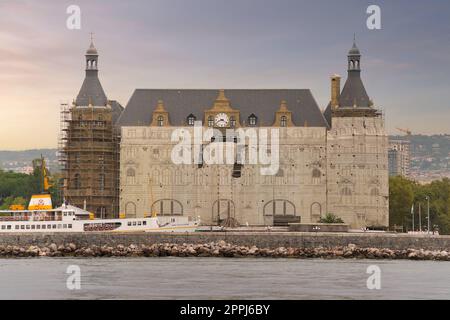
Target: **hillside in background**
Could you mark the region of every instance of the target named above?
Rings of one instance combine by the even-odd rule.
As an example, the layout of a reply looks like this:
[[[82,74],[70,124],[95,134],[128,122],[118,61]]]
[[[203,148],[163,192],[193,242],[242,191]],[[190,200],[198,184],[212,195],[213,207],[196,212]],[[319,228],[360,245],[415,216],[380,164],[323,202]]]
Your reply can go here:
[[[41,155],[44,157],[51,172],[55,172],[59,171],[57,156],[57,149],[33,149],[35,150],[15,151],[0,151],[0,169],[7,171],[11,171],[23,173],[30,173],[33,171],[32,164],[32,160],[41,157]]]

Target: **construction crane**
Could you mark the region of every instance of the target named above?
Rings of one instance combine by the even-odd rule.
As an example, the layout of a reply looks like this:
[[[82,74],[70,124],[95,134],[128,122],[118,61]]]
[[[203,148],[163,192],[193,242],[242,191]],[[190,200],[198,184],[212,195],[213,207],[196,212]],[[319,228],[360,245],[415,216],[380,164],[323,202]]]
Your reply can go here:
[[[398,129],[399,131],[404,133],[408,136],[411,136],[412,134],[411,130],[410,129],[406,129],[400,128],[397,127],[397,131]]]

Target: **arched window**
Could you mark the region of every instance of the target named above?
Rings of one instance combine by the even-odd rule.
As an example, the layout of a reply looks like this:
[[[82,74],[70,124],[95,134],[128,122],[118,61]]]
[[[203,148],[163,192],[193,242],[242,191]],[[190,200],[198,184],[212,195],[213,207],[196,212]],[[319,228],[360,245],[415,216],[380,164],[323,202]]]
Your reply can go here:
[[[208,119],[208,125],[209,127],[213,127],[214,125],[214,120],[212,116],[209,116]]]
[[[192,114],[190,114],[187,119],[187,122],[189,126],[194,126],[196,119],[196,117]]]
[[[280,126],[282,127],[286,127],[287,125],[287,117],[285,116],[281,116],[280,122]]]
[[[341,189],[341,195],[344,196],[351,196],[352,194],[352,192],[350,188],[348,187],[343,187],[345,188]]]
[[[257,117],[253,114],[251,114],[248,118],[248,122],[249,126],[256,126],[257,122]]]
[[[81,187],[81,182],[80,173],[79,175],[78,173],[74,175],[73,185],[74,189],[80,189]]]
[[[135,178],[136,174],[135,175],[135,170],[131,168],[129,168],[126,172],[126,183],[129,184],[135,184],[136,180]]]
[[[125,213],[127,218],[135,218],[136,216],[136,204],[132,202],[128,202],[125,206]]]
[[[234,116],[231,116],[230,119],[230,126],[231,128],[235,128],[236,124],[236,120]]]
[[[158,116],[157,120],[157,124],[159,127],[163,127],[164,125],[164,117],[162,116]]]
[[[312,180],[313,184],[319,184],[321,180],[321,176],[322,174],[320,170],[316,168],[314,168],[312,172]]]

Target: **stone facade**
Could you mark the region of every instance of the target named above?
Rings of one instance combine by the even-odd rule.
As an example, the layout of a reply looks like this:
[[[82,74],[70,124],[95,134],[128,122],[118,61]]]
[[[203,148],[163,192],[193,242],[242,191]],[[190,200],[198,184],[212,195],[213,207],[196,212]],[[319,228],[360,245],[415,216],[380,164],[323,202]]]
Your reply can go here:
[[[301,90],[217,90],[213,100],[211,90],[200,90],[193,92],[170,90],[136,91],[119,120],[122,128],[120,152],[120,212],[130,217],[140,217],[150,214],[199,216],[205,224],[222,225],[286,225],[290,223],[315,223],[328,213],[335,214],[352,228],[388,226],[389,203],[388,180],[388,140],[382,114],[369,98],[360,77],[360,53],[355,43],[348,55],[348,77],[341,94],[339,75],[331,76],[331,103],[322,115],[309,91]],[[275,175],[263,175],[261,169],[266,166],[259,164],[176,164],[172,161],[171,154],[178,142],[172,142],[172,133],[176,130],[184,130],[194,136],[194,123],[198,119],[203,129],[214,128],[223,132],[227,129],[276,129],[279,133],[279,169]],[[202,150],[211,145],[224,144],[220,141],[201,140]],[[245,139],[246,160],[251,149]]]
[[[372,117],[337,117],[332,119],[332,126],[327,135],[327,195],[328,211],[337,215],[353,227],[361,228],[367,226],[387,226],[389,213],[388,166],[387,152],[388,148],[388,137],[386,133],[382,116]]]
[[[121,154],[121,189],[120,210],[128,216],[142,216],[151,212],[151,205],[158,214],[182,214],[201,217],[202,222],[209,224],[232,218],[240,224],[261,225],[273,225],[277,217],[295,220],[300,218],[302,222],[316,222],[324,212],[326,205],[326,129],[297,127],[280,128],[280,169],[276,175],[261,175],[260,168],[266,166],[259,164],[244,164],[241,169],[241,177],[236,179],[232,177],[233,165],[177,165],[172,162],[171,153],[176,143],[171,141],[171,134],[177,127],[123,127],[122,131]],[[181,127],[193,134],[193,128]],[[161,212],[161,201],[163,208]]]

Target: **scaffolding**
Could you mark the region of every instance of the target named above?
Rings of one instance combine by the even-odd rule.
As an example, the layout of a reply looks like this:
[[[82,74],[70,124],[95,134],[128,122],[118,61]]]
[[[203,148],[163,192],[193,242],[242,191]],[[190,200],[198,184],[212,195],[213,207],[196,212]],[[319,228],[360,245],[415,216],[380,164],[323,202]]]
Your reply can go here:
[[[63,172],[63,182],[62,186],[64,201],[71,204],[85,209],[93,213],[100,218],[113,218],[118,217],[119,197],[119,144],[120,140],[119,131],[113,123],[111,106],[97,107],[90,106],[86,107],[77,106],[73,103],[70,107],[67,103],[62,103],[60,111],[60,130],[58,158]]]

